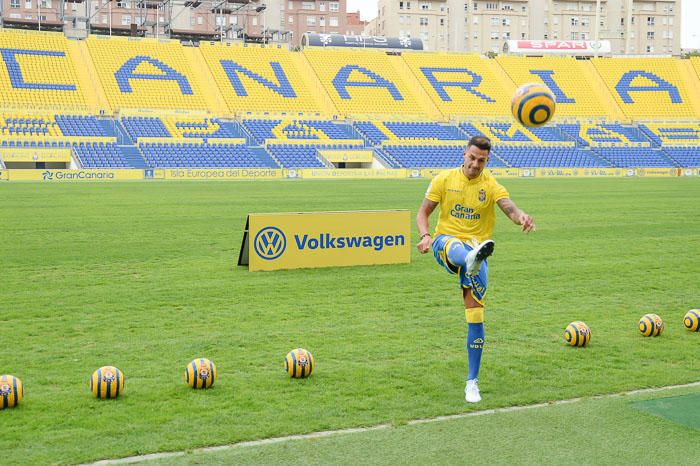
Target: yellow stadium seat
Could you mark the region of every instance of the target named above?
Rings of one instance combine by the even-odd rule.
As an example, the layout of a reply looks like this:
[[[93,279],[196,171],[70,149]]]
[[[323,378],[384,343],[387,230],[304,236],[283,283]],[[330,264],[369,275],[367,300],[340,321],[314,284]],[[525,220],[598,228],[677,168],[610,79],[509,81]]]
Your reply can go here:
[[[99,37],[92,35],[87,40],[88,48],[109,102],[114,110],[135,109],[208,110],[201,83],[203,72],[187,59],[178,41],[116,37]]]
[[[200,46],[200,50],[231,113],[239,114],[264,112],[293,114],[304,113],[327,113],[319,97],[323,90],[312,84],[312,80],[295,64],[290,52],[286,47],[249,45],[245,46],[235,43],[203,42]]]
[[[700,116],[694,108],[687,87],[698,86],[697,79],[693,82],[683,73],[679,66],[679,60],[672,58],[595,58],[591,60],[618,105],[628,117],[634,120],[647,119],[668,119],[672,120],[692,118]]]
[[[0,107],[23,109],[30,108],[34,110],[47,109],[57,109],[79,111],[88,110],[83,88],[88,84],[80,81],[65,36],[60,33],[54,33],[0,29],[0,48],[4,48],[3,58],[5,70],[0,74]]]
[[[384,51],[368,50],[324,50],[306,48],[303,53],[310,63],[314,71],[321,81],[339,112],[360,118],[366,115],[412,115],[432,119],[440,116],[429,101],[424,101],[419,97],[419,85],[410,74],[402,71],[405,66],[400,56],[389,57]]]
[[[510,99],[515,89],[513,83],[493,60],[486,59],[474,54],[430,53],[423,54],[405,53],[402,58],[440,111],[445,117],[506,116],[510,114]]]

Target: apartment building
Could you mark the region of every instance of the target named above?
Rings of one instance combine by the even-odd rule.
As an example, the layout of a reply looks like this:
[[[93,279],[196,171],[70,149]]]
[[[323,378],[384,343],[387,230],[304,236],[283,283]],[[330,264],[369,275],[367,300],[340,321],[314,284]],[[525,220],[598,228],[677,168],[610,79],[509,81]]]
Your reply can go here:
[[[78,35],[87,33],[122,34],[149,37],[164,37],[218,40],[242,39],[261,42],[274,41],[288,42],[293,46],[299,46],[304,32],[335,33],[350,35],[361,35],[366,23],[360,20],[359,12],[348,13],[346,0],[135,0],[0,0],[0,23],[5,27],[20,27],[49,30],[64,30],[68,34]]]
[[[471,0],[378,0],[378,17],[367,25],[364,34],[421,38],[429,51],[500,52],[505,41],[522,39],[579,40],[610,40],[613,54],[680,55],[680,0],[589,0],[567,1],[543,0]]]

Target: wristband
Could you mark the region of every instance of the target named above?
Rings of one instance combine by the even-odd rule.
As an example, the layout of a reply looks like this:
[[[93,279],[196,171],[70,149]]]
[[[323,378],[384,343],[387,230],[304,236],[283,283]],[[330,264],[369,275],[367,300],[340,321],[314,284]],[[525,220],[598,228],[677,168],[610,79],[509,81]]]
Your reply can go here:
[[[426,233],[420,236],[421,241],[424,237],[429,236],[430,238],[431,234],[430,233]]]

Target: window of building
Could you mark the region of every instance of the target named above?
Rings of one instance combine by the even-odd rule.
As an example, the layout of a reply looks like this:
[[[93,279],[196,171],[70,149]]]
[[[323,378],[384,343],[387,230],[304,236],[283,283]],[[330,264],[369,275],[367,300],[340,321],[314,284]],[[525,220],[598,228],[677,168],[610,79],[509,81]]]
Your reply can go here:
[[[523,39],[526,39],[526,33],[522,32],[524,33],[521,33],[521,37],[519,38]],[[546,37],[545,38],[546,40]]]
[[[316,24],[316,17],[314,16],[307,16],[306,21],[308,26],[315,26]]]
[[[197,19],[197,24],[199,25],[203,25],[203,18],[202,16],[198,16]]]
[[[420,22],[418,23],[422,26],[427,26],[428,24],[428,18],[426,17],[420,17]]]
[[[439,22],[440,26],[444,26],[445,25],[444,18],[440,18]]]
[[[647,25],[650,26],[654,26],[655,24],[655,17],[647,17]]]
[[[422,2],[421,5],[421,10],[428,10],[432,9],[429,7],[431,7],[430,3],[424,2]]]
[[[421,32],[420,35],[421,39],[425,42],[429,42],[429,36],[427,32]]]
[[[29,1],[25,1],[25,9],[32,9],[32,1],[30,0]]]
[[[330,17],[329,20],[329,26],[334,27],[338,27],[338,17]]]
[[[478,10],[478,4],[477,2],[473,2],[473,10],[476,11]]]
[[[491,17],[490,20],[490,25],[493,26],[498,26],[500,23],[500,19],[497,17]]]
[[[667,30],[665,31],[664,32],[664,36],[662,36],[666,39],[673,39],[673,31]]]
[[[648,53],[652,53],[654,52],[654,48],[653,45],[647,45],[646,48],[646,52]]]
[[[512,5],[510,4],[503,4],[502,9],[503,10],[508,11],[512,11]]]
[[[478,16],[474,16],[473,19],[473,23],[474,25],[478,25],[479,23],[479,18]]]
[[[121,20],[121,25],[127,25],[127,26],[131,24],[131,16],[129,15],[122,15]]]
[[[570,22],[571,26],[578,26],[579,24],[579,18],[577,17],[571,17]]]
[[[405,2],[401,1],[399,3],[399,9],[402,10],[404,9],[404,3]]]
[[[294,8],[294,3],[293,1],[289,1],[288,4],[288,10],[293,10]]]
[[[581,18],[581,26],[584,27],[589,27],[590,25],[590,18],[586,17],[582,17],[584,18]]]
[[[305,10],[314,10],[315,8],[315,3],[313,2],[302,2],[302,9]]]
[[[573,40],[579,40],[579,33],[577,32],[571,32],[570,35],[570,39]]]
[[[294,17],[291,15],[289,15],[288,18],[288,22],[289,24],[293,24],[294,22]]]
[[[319,10],[320,12],[324,12],[326,11],[326,7],[325,2],[320,2],[319,5]]]
[[[486,5],[486,9],[489,10],[497,10],[498,8],[498,3],[492,2],[487,2]]]
[[[652,30],[652,32],[647,32],[647,40],[654,40],[655,36],[655,34]]]
[[[510,32],[503,32],[502,39],[505,40],[509,40],[511,35]]]
[[[401,15],[399,17],[399,24],[402,25],[404,24],[404,17],[405,16]]]
[[[509,18],[503,18],[502,21],[502,26],[510,26],[511,22],[511,19]]]
[[[10,0],[10,8],[19,8],[20,6],[20,1],[18,0]]]
[[[499,33],[497,32],[491,32],[490,34],[490,38],[493,40],[498,40],[499,38]]]
[[[41,8],[51,8],[51,5],[50,0],[40,0],[40,4]]]
[[[325,17],[321,16],[320,18],[319,16],[319,26],[324,27],[325,27]]]
[[[329,7],[329,11],[334,12],[338,12],[339,10],[339,2],[330,2]]]
[[[590,39],[589,34],[590,33],[582,32],[581,35],[581,40],[588,40]]]

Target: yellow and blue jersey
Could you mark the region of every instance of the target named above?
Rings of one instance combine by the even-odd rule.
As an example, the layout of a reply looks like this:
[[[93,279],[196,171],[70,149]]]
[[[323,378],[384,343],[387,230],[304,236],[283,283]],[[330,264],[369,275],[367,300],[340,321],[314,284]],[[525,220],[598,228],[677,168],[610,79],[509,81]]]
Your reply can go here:
[[[439,203],[440,213],[435,231],[435,236],[442,234],[449,235],[464,241],[470,241],[474,239],[481,242],[492,237],[495,221],[495,203],[501,199],[509,198],[509,192],[485,169],[477,179],[469,180],[463,173],[461,166],[438,174],[432,181],[425,196],[429,200]]]

